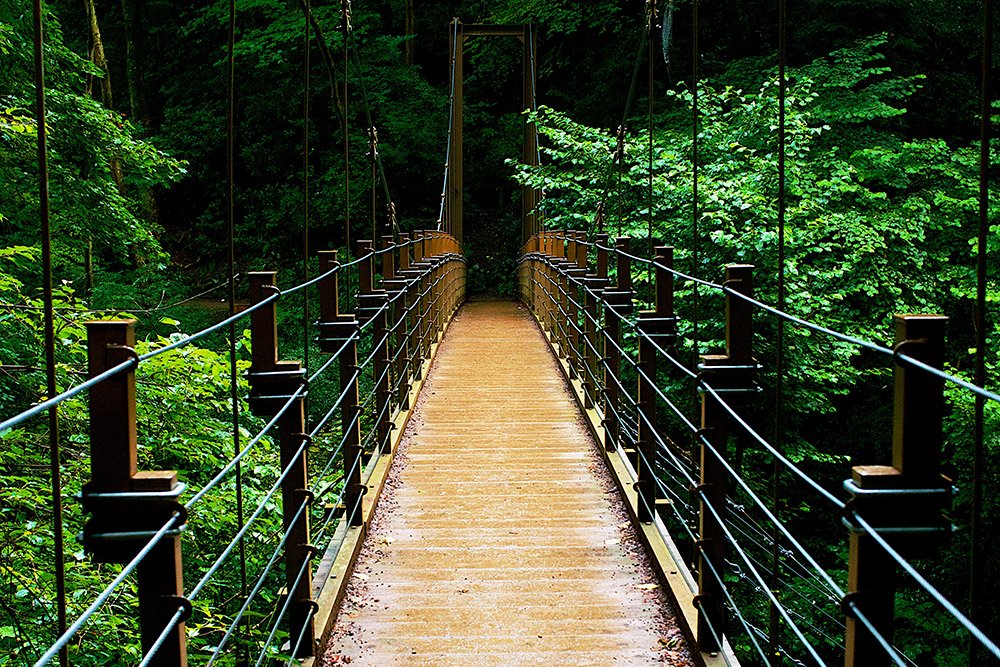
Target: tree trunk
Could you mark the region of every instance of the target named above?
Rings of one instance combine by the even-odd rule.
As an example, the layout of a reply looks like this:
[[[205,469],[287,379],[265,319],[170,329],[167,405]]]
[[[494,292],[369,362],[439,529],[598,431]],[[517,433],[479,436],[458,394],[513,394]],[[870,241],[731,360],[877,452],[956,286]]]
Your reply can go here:
[[[342,124],[346,122],[343,102],[341,98],[335,61],[325,36],[318,22],[303,0],[298,0],[298,4],[312,27],[323,58],[324,65],[327,71],[331,87],[331,97],[334,107],[339,119]]]
[[[113,109],[113,99],[109,68],[106,59],[94,0],[85,0],[85,7],[89,22],[89,58],[93,64],[99,68],[103,74],[99,83],[99,95],[95,94],[94,87],[94,76],[88,76],[87,93],[94,96],[108,109]],[[121,164],[117,157],[113,157],[109,166],[114,180],[119,191],[124,195],[124,182]]]
[[[145,12],[144,5],[145,0],[121,0],[124,20],[126,47],[126,71],[132,118],[146,133],[152,129],[152,121],[146,88],[146,75],[145,58],[148,51],[146,47],[146,34],[144,16]]]
[[[126,48],[126,71],[132,118],[144,138],[154,131],[154,121],[149,100],[146,60],[150,52],[147,37],[145,0],[121,0],[124,21]],[[139,197],[147,220],[159,225],[159,210],[156,192],[153,188],[142,188]],[[133,265],[137,265],[139,259],[131,252]]]
[[[415,21],[414,12],[414,0],[405,0],[405,7],[404,30],[407,39],[405,42],[405,59],[406,65],[410,66],[414,65],[415,55],[414,33],[415,29],[414,23]]]

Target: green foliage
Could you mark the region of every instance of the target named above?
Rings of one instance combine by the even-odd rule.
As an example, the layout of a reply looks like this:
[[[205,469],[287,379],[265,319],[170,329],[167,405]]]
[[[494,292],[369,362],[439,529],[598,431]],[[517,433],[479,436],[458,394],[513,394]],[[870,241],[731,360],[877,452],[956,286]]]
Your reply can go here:
[[[297,260],[303,227],[302,150],[302,107],[304,18],[297,5],[242,1],[237,7],[236,75],[236,238],[238,262],[254,268]],[[437,194],[427,189],[429,174],[439,174],[447,122],[447,97],[402,62],[402,39],[387,33],[384,16],[374,9],[361,5],[353,8],[353,38],[359,58],[350,57],[347,120],[350,131],[350,159],[352,239],[371,235],[371,170],[368,154],[366,105],[378,130],[380,150],[402,228],[424,227],[437,216]],[[170,20],[189,49],[165,55],[167,71],[197,71],[197,75],[166,78],[160,85],[166,111],[157,139],[170,149],[189,158],[193,166],[190,176],[176,185],[164,209],[165,223],[175,232],[170,250],[199,266],[213,267],[225,254],[225,183],[226,55],[225,32],[228,21],[228,2],[216,1],[191,6]],[[344,245],[345,165],[342,151],[344,62],[339,4],[315,4],[312,9],[334,60],[332,74],[324,63],[316,36],[312,36],[310,100],[310,225],[313,247],[336,247]],[[380,188],[376,208],[378,224],[383,225],[385,206]]]
[[[0,613],[0,664],[21,664],[38,656],[54,639],[51,493],[46,474],[48,445],[44,419],[39,419],[0,435],[0,468],[5,482],[3,557],[0,561],[0,586],[6,601]],[[143,362],[136,374],[140,470],[171,469],[193,490],[201,488],[230,460],[232,435],[228,356],[191,345]],[[69,556],[66,566],[70,618],[78,616],[120,569],[92,562],[74,541],[85,519],[75,498],[89,474],[89,418],[85,395],[64,403],[60,409],[60,436],[66,545]],[[134,583],[128,581],[71,645],[71,662],[77,666],[139,661]],[[232,474],[192,509],[184,544],[187,578],[197,580],[238,530],[234,510],[235,480]],[[196,614],[189,624],[189,640],[195,653],[217,643],[238,603],[231,591],[240,589],[236,558],[231,558],[196,603]],[[67,289],[56,293],[56,306],[60,315],[58,376],[62,388],[78,382],[86,360],[83,321],[92,317]],[[267,437],[244,458],[243,494],[248,507],[256,506],[277,476],[277,458]],[[4,307],[5,350],[0,351],[0,363],[8,363],[13,341],[22,352],[42,350],[37,317]],[[268,511],[255,522],[247,548],[250,571],[258,571],[281,531],[280,512]],[[277,582],[267,587],[251,611],[264,622],[273,612]],[[0,271],[4,303],[30,302],[18,295],[19,281]],[[172,342],[181,334],[138,341],[137,350],[140,354]],[[260,426],[241,401],[243,442]],[[28,258],[34,254],[23,248],[4,251],[6,260]],[[240,396],[247,393],[245,373],[250,361],[239,360]],[[24,389],[41,374],[36,373],[18,379]],[[245,351],[247,338],[237,346]]]
[[[88,76],[101,76],[94,66],[65,47],[60,27],[54,16],[46,14],[46,96],[53,237],[57,259],[69,253],[78,257],[89,239],[94,239],[97,255],[113,265],[127,263],[160,266],[166,259],[159,247],[158,229],[142,216],[134,193],[139,189],[167,183],[184,173],[184,163],[169,157],[138,137],[135,127],[122,116],[82,93]],[[0,7],[0,123],[0,180],[3,196],[0,200],[0,231],[9,243],[37,244],[39,195],[36,144],[37,127],[34,115],[33,51],[30,15],[5,4]],[[121,187],[116,180],[115,171],[120,171]]]
[[[794,314],[864,339],[889,340],[892,312],[957,310],[951,285],[971,284],[970,224],[977,205],[977,153],[971,148],[952,148],[939,139],[905,140],[883,129],[878,141],[852,151],[843,147],[857,140],[852,124],[864,122],[866,136],[883,120],[898,115],[916,80],[889,77],[876,51],[883,40],[873,39],[792,72],[786,106],[787,176],[786,251],[787,309]],[[699,96],[701,161],[698,240],[691,226],[691,137],[686,128],[665,127],[654,134],[654,236],[676,245],[679,266],[705,279],[719,280],[721,265],[732,262],[756,264],[756,292],[766,303],[776,301],[777,225],[777,180],[776,127],[760,120],[777,117],[776,85],[770,80],[751,93],[727,87],[704,86]],[[519,169],[519,180],[545,190],[544,212],[551,227],[591,228],[596,204],[615,191],[614,139],[605,132],[575,122],[550,108],[529,116],[547,140],[548,167]],[[850,392],[864,376],[883,372],[853,361],[859,353],[855,346],[792,327],[787,343],[791,381],[792,410],[805,417],[834,410],[834,397]],[[647,135],[640,133],[628,142],[621,202],[609,198],[610,230],[638,237],[646,236]],[[690,92],[669,92],[672,103],[690,107]],[[775,324],[766,322],[759,338],[767,351]],[[692,266],[691,245],[700,243],[699,265]],[[679,283],[680,294],[690,293],[690,285]],[[621,205],[622,220],[614,214]]]
[[[922,77],[894,77],[880,53],[886,38],[877,36],[790,71],[786,107],[786,312],[868,341],[892,341],[892,313],[941,312],[954,316],[948,355],[949,371],[969,369],[973,353],[968,318],[973,309],[978,180],[978,147],[902,135],[897,124]],[[645,255],[650,202],[656,238],[674,246],[679,270],[720,283],[724,263],[753,263],[755,297],[769,304],[777,301],[778,86],[772,73],[751,92],[712,81],[699,90],[699,200],[697,234],[692,223],[692,95],[686,90],[667,91],[668,112],[653,133],[653,197],[648,199],[648,132],[628,137],[620,187],[613,135],[547,107],[527,116],[544,136],[545,167],[518,166],[518,181],[546,191],[542,207],[548,227],[594,230],[595,207],[607,201],[606,231],[639,239]],[[847,463],[888,463],[891,365],[886,358],[796,325],[785,327],[784,408],[784,452],[831,489],[847,475]],[[953,637],[954,627],[924,613],[926,598],[910,593],[901,598],[901,638],[923,637],[910,644],[913,657],[956,660],[962,649]],[[781,487],[783,517],[838,578],[843,575],[842,545],[817,529],[817,509],[802,497],[801,487],[786,480]],[[959,487],[968,489],[972,400],[967,392],[950,392],[947,451],[957,470]],[[767,436],[773,421],[776,321],[762,314],[755,318],[755,344],[764,392],[755,421]],[[700,353],[723,349],[722,297],[701,287]],[[946,592],[959,601],[966,595],[964,558],[969,544],[964,538],[943,554],[940,569]],[[688,281],[675,281],[682,359],[692,356],[693,285]],[[771,460],[756,448],[739,445],[736,452],[742,470],[756,480],[770,480]],[[808,605],[799,609],[794,595],[788,603],[835,639],[823,650],[836,660],[838,630]],[[757,619],[768,614],[748,576],[735,585]],[[1000,438],[1000,416],[993,405],[987,412],[987,448],[994,452]],[[990,303],[1000,302],[1000,284],[993,274],[988,289]],[[968,519],[969,496],[961,493],[955,513]],[[1000,342],[1000,328],[994,322],[989,348]],[[991,245],[989,263],[999,265],[998,248]],[[687,442],[688,435],[678,427],[676,442]],[[984,516],[995,516],[998,507],[992,501]],[[996,535],[997,526],[990,522],[985,534]],[[758,488],[769,496],[769,481]],[[639,270],[640,294],[646,279]]]

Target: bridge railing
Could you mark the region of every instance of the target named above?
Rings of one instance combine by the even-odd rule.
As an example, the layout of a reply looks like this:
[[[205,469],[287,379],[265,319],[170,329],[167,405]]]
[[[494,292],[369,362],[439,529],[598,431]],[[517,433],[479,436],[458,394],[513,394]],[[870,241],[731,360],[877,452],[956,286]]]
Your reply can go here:
[[[121,571],[34,664],[46,665],[73,641],[80,629],[115,596],[121,596],[130,577],[135,576],[143,665],[185,666],[188,652],[185,624],[226,563],[249,541],[273,550],[260,571],[248,573],[253,584],[210,648],[211,665],[242,639],[241,651],[259,650],[256,664],[280,654],[297,660],[312,656],[332,616],[330,598],[343,583],[335,578],[339,561],[354,562],[344,551],[358,548],[372,503],[366,496],[375,469],[385,469],[438,340],[465,297],[466,267],[460,243],[439,231],[416,231],[410,236],[384,237],[377,250],[370,241],[361,241],[356,259],[341,264],[335,251],[319,252],[320,275],[282,291],[275,271],[249,273],[250,303],[240,314],[142,356],[135,352],[135,319],[88,323],[88,381],[0,424],[0,432],[19,426],[47,408],[89,391],[91,475],[80,496],[82,509],[90,515],[82,534],[83,549],[97,562],[122,564]],[[194,343],[234,322],[249,320],[251,344],[248,408],[266,422],[208,483],[195,491],[188,488],[176,471],[138,470],[136,371],[144,361]],[[198,511],[207,493],[232,493],[235,473],[250,452],[272,446],[280,463],[272,484],[254,478],[255,485],[267,488],[229,543],[217,546],[217,556],[201,571],[185,566],[181,549],[188,526],[216,518]],[[277,306],[290,295],[307,290],[319,292],[318,346],[326,355],[315,369],[280,358]],[[310,388],[336,367],[337,396],[325,406],[308,405]],[[269,593],[279,601],[270,614],[251,612],[263,589],[273,586],[277,562],[283,561],[283,588]],[[282,533],[266,537],[259,518],[280,507]],[[319,497],[334,494],[336,499],[314,508]],[[258,473],[243,471],[244,481]],[[86,645],[73,648],[86,656]],[[190,588],[183,582],[198,577]]]
[[[843,657],[847,665],[913,664],[893,641],[897,567],[902,570],[987,653],[1000,658],[1000,647],[913,567],[912,559],[934,556],[953,528],[945,515],[953,492],[952,481],[940,474],[945,383],[955,384],[995,402],[999,397],[943,372],[945,316],[896,315],[896,342],[892,349],[829,330],[775,309],[753,298],[753,266],[727,265],[723,283],[701,280],[674,270],[672,247],[658,246],[652,259],[630,254],[630,239],[599,235],[590,243],[580,231],[548,231],[532,236],[523,248],[518,271],[521,298],[534,313],[570,381],[613,470],[619,460],[630,476],[622,486],[636,521],[663,542],[651,548],[672,553],[671,571],[691,572],[686,578],[664,577],[686,621],[691,639],[705,655],[718,654],[726,664],[739,662],[728,643],[735,631],[755,663],[829,664]],[[895,385],[892,465],[855,466],[844,486],[847,498],[827,490],[763,436],[752,413],[759,391],[757,379],[761,369],[753,348],[755,314],[764,313],[882,354],[894,363]],[[770,457],[825,506],[838,514],[846,528],[842,547],[814,554],[778,515],[774,501],[742,473],[740,461],[746,450]],[[696,283],[725,299],[724,353],[702,356],[693,368],[681,358],[674,295],[675,278]],[[650,278],[649,309],[638,311],[633,265],[640,264]],[[690,561],[682,555],[669,532],[678,532],[694,553]],[[782,587],[779,568],[795,573],[801,584]],[[746,612],[746,598],[737,601],[737,588],[752,593],[756,615]],[[770,631],[793,639],[791,646],[754,623],[771,615]],[[829,553],[847,553],[846,563]],[[771,563],[761,556],[773,551]]]

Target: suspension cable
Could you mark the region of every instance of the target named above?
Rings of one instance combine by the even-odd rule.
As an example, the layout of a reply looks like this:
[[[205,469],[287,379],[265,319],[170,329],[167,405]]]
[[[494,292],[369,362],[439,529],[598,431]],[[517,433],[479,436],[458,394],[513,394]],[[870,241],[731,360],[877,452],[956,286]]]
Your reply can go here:
[[[978,222],[977,275],[975,325],[976,337],[975,384],[982,388],[986,387],[987,309],[987,259],[989,224],[989,184],[992,99],[991,94],[993,24],[992,0],[984,0],[983,37],[981,63],[981,107]],[[983,558],[983,490],[985,415],[985,397],[977,393],[975,401],[972,474],[972,498],[970,542],[969,609],[972,622],[978,620],[981,603],[981,594],[978,584]],[[978,647],[975,642],[969,641],[969,665],[977,662]]]
[[[236,0],[229,0],[229,19],[227,39],[227,75],[226,162],[226,218],[228,242],[228,251],[227,255],[228,275],[229,354],[231,420],[235,469],[235,484],[237,531],[244,526],[244,518],[240,428],[241,424],[235,314],[236,316],[235,289],[235,145],[235,44]],[[245,599],[247,594],[247,575],[245,542],[240,540],[239,548],[240,597]]]
[[[57,403],[50,400],[57,396],[52,263],[47,134],[47,120],[45,100],[44,37],[42,6],[41,0],[35,0],[33,4],[34,54],[34,68],[36,103],[36,123],[39,199],[43,269],[44,333],[46,368],[46,390],[49,398],[48,419],[49,452],[53,516],[53,529],[54,545],[53,552],[56,593],[57,622],[56,635],[65,633],[67,623],[65,573],[65,554],[63,530],[63,516],[58,414]],[[68,666],[68,653],[65,646],[59,649],[60,666]]]
[[[778,194],[777,198],[778,238],[777,280],[778,284],[777,309],[784,312],[786,308],[785,259],[786,186],[785,172],[786,164],[786,114],[785,103],[787,91],[786,66],[787,0],[779,0],[778,36],[779,46],[777,154],[778,152]],[[784,430],[783,416],[784,410],[785,320],[778,317],[776,336],[774,431],[773,435],[775,448],[779,451],[783,450]],[[775,605],[769,601],[769,622],[770,654],[777,657],[780,629],[780,619]],[[778,458],[772,458],[772,488],[771,507],[776,516],[780,516],[780,490],[781,468]],[[779,554],[781,536],[775,526],[772,535],[772,589],[776,591],[781,565]]]

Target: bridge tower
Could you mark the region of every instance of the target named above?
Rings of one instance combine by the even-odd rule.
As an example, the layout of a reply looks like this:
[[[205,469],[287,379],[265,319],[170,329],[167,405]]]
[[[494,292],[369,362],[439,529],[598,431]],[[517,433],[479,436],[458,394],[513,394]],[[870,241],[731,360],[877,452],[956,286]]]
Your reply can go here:
[[[448,182],[446,190],[446,211],[444,231],[451,233],[459,242],[463,242],[463,111],[464,72],[463,67],[464,45],[466,38],[481,36],[515,37],[524,44],[523,61],[523,105],[525,109],[535,109],[537,98],[537,34],[532,24],[510,25],[463,24],[456,17],[450,27],[450,55],[452,59],[453,83],[453,111],[451,117],[451,138],[448,159]],[[540,199],[540,191],[525,185],[522,189],[522,240],[526,240],[540,229],[535,217],[534,211]],[[525,123],[521,162],[533,166],[538,166],[538,142],[537,129],[533,123]]]

